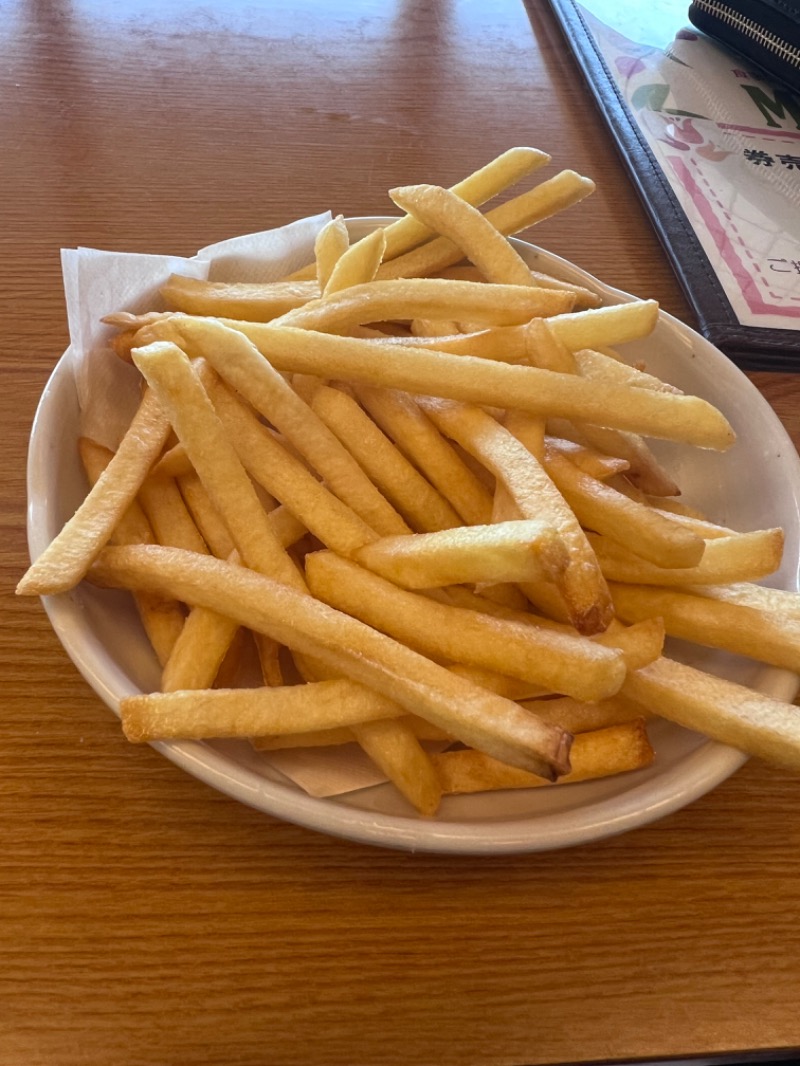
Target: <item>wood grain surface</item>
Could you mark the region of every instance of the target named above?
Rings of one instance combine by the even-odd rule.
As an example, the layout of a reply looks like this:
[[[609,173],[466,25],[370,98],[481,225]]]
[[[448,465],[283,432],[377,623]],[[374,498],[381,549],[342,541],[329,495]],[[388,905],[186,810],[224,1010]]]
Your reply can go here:
[[[0,651],[4,693],[0,756],[0,1062],[5,1066],[193,1066],[197,1064],[309,1066],[502,1066],[800,1045],[800,934],[800,778],[752,762],[712,794],[646,829],[579,849],[528,857],[464,859],[397,853],[340,842],[264,816],[207,788],[149,749],[126,745],[116,722],[69,663],[38,602],[14,600],[13,589],[25,568],[25,456],[36,401],[67,340],[58,250],[78,246],[191,255],[201,245],[328,209],[351,215],[389,212],[388,187],[423,180],[449,185],[513,143],[537,145],[598,182],[598,193],[583,206],[538,227],[535,239],[622,289],[659,299],[665,309],[692,323],[687,306],[545,4],[506,0],[229,0],[12,0],[0,3],[0,233],[3,465],[0,550],[4,593]],[[798,442],[800,435],[800,385],[796,376],[758,374],[752,377]]]

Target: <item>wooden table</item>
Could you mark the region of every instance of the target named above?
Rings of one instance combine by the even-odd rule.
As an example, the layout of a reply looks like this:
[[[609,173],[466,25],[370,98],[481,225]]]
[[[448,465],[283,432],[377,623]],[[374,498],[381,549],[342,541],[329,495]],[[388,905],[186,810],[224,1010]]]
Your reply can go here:
[[[76,246],[188,254],[207,243],[331,208],[349,215],[387,212],[386,188],[423,179],[449,185],[513,143],[538,145],[600,184],[592,201],[537,228],[536,239],[624,290],[655,298],[689,323],[692,317],[545,4],[502,0],[282,0],[201,4],[188,0],[19,0],[0,5],[2,325],[4,464],[2,523],[4,727],[0,744],[0,1061],[6,1066],[218,1064],[480,1066],[668,1055],[800,1045],[800,877],[800,778],[752,762],[714,793],[651,827],[573,851],[496,859],[442,858],[359,847],[273,820],[208,789],[148,748],[125,744],[117,723],[78,675],[52,633],[39,602],[15,601],[12,589],[26,567],[24,454],[37,398],[67,339],[58,249]],[[800,385],[791,375],[753,375],[797,442],[800,437]]]

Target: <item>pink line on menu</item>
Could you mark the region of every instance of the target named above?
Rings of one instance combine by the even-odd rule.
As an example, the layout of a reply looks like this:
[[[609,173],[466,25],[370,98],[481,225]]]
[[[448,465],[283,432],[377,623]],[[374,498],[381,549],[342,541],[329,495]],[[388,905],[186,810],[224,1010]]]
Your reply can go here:
[[[755,314],[774,314],[789,318],[800,318],[800,308],[786,308],[764,302],[758,290],[755,280],[749,272],[739,256],[728,234],[725,230],[682,159],[670,156],[669,160],[678,179],[688,194],[727,266],[731,270],[750,311]]]
[[[790,139],[796,139],[800,140],[800,132],[782,129],[763,127],[752,127],[729,123],[717,123],[718,127],[722,129],[734,130],[739,132],[755,134],[759,136],[778,137],[784,137]]]

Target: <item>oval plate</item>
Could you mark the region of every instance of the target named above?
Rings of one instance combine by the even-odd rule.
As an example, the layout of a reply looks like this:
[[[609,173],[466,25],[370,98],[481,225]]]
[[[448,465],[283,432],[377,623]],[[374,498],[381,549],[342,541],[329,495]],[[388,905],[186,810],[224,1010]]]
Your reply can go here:
[[[661,720],[649,727],[657,756],[651,768],[613,778],[551,789],[446,797],[435,820],[418,818],[388,784],[330,799],[311,798],[285,779],[243,741],[155,743],[154,748],[205,783],[265,813],[323,832],[367,844],[439,853],[490,854],[542,851],[587,843],[645,825],[699,798],[733,773],[746,759],[741,753]],[[796,591],[798,587],[798,543],[800,536],[800,462],[791,441],[773,410],[751,383],[717,348],[664,312],[652,337],[623,346],[626,359],[645,362],[650,372],[715,404],[727,415],[737,434],[737,443],[724,455],[659,442],[653,446],[683,488],[683,497],[718,522],[743,531],[781,525],[786,533],[785,563],[769,584]],[[122,697],[158,687],[159,669],[127,594],[100,590],[84,583],[68,594],[44,599],[44,607],[65,650],[93,689],[116,714]],[[43,393],[32,429],[28,465],[28,535],[31,557],[35,559],[58,532],[87,491],[77,452],[79,416],[73,361],[69,350],[57,365]],[[789,701],[796,695],[798,679],[790,673],[688,645],[675,652],[686,661]],[[605,285],[560,258],[517,239],[513,242],[530,266],[597,291],[607,305],[634,299]],[[355,240],[391,218],[360,218],[347,222]]]

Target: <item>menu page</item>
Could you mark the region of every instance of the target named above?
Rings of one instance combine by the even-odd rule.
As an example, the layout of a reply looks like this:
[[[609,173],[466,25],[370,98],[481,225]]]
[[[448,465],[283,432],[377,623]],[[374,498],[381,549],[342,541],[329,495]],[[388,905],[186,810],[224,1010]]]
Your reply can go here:
[[[747,66],[747,62],[692,27],[686,17],[687,3],[669,0],[625,4],[617,0],[551,0],[615,134],[647,206],[707,335],[743,365],[785,365],[789,357],[800,367],[800,99]],[[681,239],[682,227],[690,239]]]

